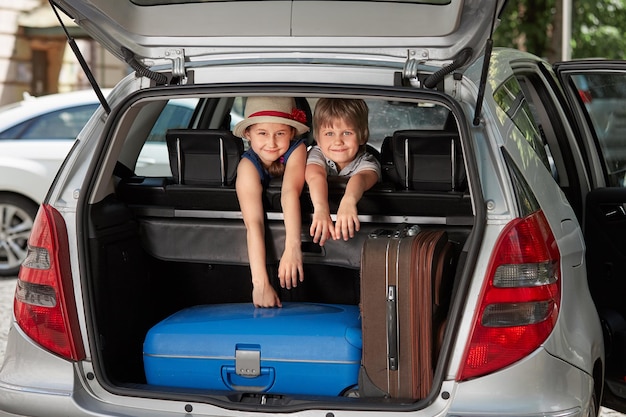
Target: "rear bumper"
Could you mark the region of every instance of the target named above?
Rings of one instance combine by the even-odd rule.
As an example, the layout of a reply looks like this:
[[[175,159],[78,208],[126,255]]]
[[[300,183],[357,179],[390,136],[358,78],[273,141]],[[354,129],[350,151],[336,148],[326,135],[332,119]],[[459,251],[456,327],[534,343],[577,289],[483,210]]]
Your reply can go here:
[[[451,396],[453,400],[447,414],[456,417],[482,415],[515,416],[586,416],[594,388],[594,382],[592,376],[564,361],[551,355],[543,349],[539,349],[527,358],[499,372],[457,384],[454,392]]]
[[[48,416],[57,415],[77,416],[86,414],[72,412],[72,397],[74,390],[74,371],[72,363],[62,359],[33,344],[18,327],[12,325],[9,330],[4,361],[0,369],[0,415]]]
[[[443,384],[442,392],[428,408],[415,412],[420,416],[452,417],[499,416],[536,416],[583,417],[587,415],[594,383],[590,375],[540,349],[529,357],[497,373],[461,383],[448,381]],[[78,368],[74,364],[49,353],[32,343],[19,329],[11,328],[8,341],[6,359],[0,370],[0,416],[39,416],[44,417],[61,415],[70,417],[100,416],[157,416],[168,417],[179,416],[186,403],[178,401],[152,400],[145,398],[128,397],[102,392],[108,398],[104,400],[87,387],[99,384],[94,380],[85,385],[76,372]],[[208,405],[194,404],[194,415],[216,414],[235,415],[248,415],[248,411],[239,413]],[[399,415],[391,409],[387,412],[381,410],[374,412],[360,411],[359,415],[378,417]],[[334,410],[333,414],[338,417],[354,415],[354,411],[345,412]],[[302,416],[319,415],[320,409],[297,413]],[[265,414],[257,410],[259,417]]]

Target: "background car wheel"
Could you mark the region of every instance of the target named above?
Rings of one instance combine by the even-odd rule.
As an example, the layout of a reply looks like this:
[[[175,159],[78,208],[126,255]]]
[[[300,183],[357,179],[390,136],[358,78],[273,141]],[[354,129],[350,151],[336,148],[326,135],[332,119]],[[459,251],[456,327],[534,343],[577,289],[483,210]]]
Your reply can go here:
[[[37,205],[30,200],[21,196],[11,195],[0,195],[0,276],[16,276],[22,263],[26,256],[27,250],[27,241],[32,229],[34,220],[38,209]]]

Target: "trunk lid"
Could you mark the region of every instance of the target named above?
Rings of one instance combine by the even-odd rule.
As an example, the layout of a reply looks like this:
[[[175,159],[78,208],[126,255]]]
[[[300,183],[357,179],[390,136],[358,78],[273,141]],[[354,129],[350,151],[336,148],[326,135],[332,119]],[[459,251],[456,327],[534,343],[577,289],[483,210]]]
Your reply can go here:
[[[450,61],[462,50],[471,48],[473,58],[481,52],[492,29],[494,16],[499,16],[507,0],[498,0],[486,3],[481,0],[320,1],[290,0],[249,1],[127,0],[112,2],[108,0],[52,0],[51,2],[72,18],[95,39],[120,59],[125,59],[124,49],[131,51],[135,58],[153,61],[164,59],[170,60],[174,51],[183,51],[185,57],[247,52],[258,53],[279,52],[355,54],[363,56],[380,56],[392,59],[421,57],[424,62]]]

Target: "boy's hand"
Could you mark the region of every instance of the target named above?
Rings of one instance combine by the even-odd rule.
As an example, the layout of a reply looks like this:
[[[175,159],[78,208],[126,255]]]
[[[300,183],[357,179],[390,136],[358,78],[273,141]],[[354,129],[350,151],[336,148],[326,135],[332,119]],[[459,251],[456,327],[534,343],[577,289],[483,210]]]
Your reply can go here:
[[[358,217],[358,212],[355,203],[348,201],[347,202],[345,197],[341,202],[337,212],[337,216],[335,224],[334,233],[335,239],[343,238],[344,241],[354,237],[355,233],[360,230],[360,223]]]
[[[360,230],[360,223],[358,217],[357,203],[361,198],[365,190],[370,189],[378,180],[378,175],[376,171],[367,169],[357,173],[350,178],[346,187],[346,190],[338,208],[335,226],[335,233],[336,239],[342,238],[346,241],[350,238],[354,237],[355,233]]]
[[[289,289],[297,287],[298,281],[303,282],[303,267],[302,254],[299,240],[297,246],[290,247],[286,244],[285,250],[280,260],[278,271],[278,275],[281,287]]]
[[[272,286],[267,281],[267,283],[256,285],[254,285],[252,295],[253,299],[253,303],[255,307],[260,307],[264,308],[269,307],[282,307],[281,301]]]
[[[330,239],[328,238],[336,239],[335,231],[335,227],[329,213],[320,214],[314,211],[312,223],[310,229],[310,234],[313,238],[313,243],[319,243],[320,246],[323,246],[326,240]]]

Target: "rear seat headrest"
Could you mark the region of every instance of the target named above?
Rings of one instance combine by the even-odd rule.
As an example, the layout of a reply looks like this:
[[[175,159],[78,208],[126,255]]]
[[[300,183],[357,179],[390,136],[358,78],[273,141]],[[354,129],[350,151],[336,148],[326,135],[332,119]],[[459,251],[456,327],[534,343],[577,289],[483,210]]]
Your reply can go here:
[[[234,136],[229,130],[213,129],[171,129],[166,132],[166,140],[172,173],[175,182],[179,184],[214,186],[228,186],[234,183],[238,164],[244,149],[243,140]]]
[[[461,191],[465,175],[459,139],[457,132],[437,130],[404,130],[394,132],[393,136],[386,138],[387,143],[383,144],[382,151],[391,154],[383,156],[383,160],[390,162],[392,166],[388,171],[395,182],[405,189],[424,191]]]

